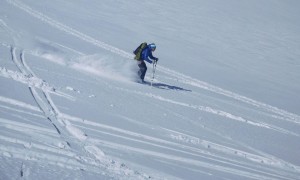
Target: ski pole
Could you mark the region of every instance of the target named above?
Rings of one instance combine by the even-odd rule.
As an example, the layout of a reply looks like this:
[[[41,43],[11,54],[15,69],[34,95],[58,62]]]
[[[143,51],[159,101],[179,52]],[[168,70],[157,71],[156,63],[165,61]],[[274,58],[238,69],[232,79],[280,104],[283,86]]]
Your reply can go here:
[[[154,80],[154,79],[156,68],[157,61],[154,61],[153,65],[152,74],[151,86],[151,88]]]

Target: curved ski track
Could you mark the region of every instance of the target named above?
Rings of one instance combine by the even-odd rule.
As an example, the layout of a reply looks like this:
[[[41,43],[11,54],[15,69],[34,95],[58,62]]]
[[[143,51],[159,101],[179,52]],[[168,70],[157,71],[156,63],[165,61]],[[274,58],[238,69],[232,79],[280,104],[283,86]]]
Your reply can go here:
[[[0,96],[0,102],[4,102],[13,105],[19,106],[23,108],[43,113],[45,117],[52,125],[55,132],[34,126],[22,123],[0,118],[0,122],[3,123],[6,128],[32,135],[42,132],[44,138],[49,140],[49,135],[64,140],[56,146],[49,147],[42,142],[39,144],[28,142],[18,139],[1,135],[0,140],[11,143],[23,145],[25,149],[21,148],[9,147],[0,145],[0,150],[5,156],[36,161],[42,160],[54,165],[60,163],[63,167],[73,169],[79,169],[89,171],[96,173],[110,172],[112,178],[120,178],[124,176],[142,179],[147,179],[152,177],[134,170],[132,170],[123,163],[113,160],[108,157],[96,146],[90,141],[88,136],[81,130],[71,124],[69,120],[65,119],[52,100],[49,92],[70,99],[70,97],[60,92],[56,92],[55,88],[51,87],[43,80],[37,77],[26,63],[25,58],[25,51],[20,51],[11,45],[10,49],[12,62],[16,65],[20,73],[1,68],[0,75],[23,83],[28,84],[29,91],[39,108],[33,106],[16,100]],[[34,148],[47,151],[47,155],[31,149]],[[68,156],[62,159],[59,154]],[[38,114],[30,113],[32,115],[39,116]],[[50,155],[49,153],[55,153],[57,155]],[[5,106],[0,105],[4,108],[10,108]]]
[[[283,117],[285,120],[293,122],[300,125],[300,116],[286,111],[272,106],[249,98],[229,91],[225,90],[221,88],[188,76],[167,68],[158,65],[158,68],[168,75],[172,77],[176,78],[176,80],[180,82],[216,93],[231,98],[235,99],[253,106],[261,108],[276,114]],[[82,40],[90,43],[98,47],[119,55],[125,58],[134,59],[132,54],[120,49],[107,44],[87,35],[76,30],[49,17],[40,12],[35,10],[23,3],[17,0],[5,0],[9,3],[26,12],[36,18],[53,27]]]

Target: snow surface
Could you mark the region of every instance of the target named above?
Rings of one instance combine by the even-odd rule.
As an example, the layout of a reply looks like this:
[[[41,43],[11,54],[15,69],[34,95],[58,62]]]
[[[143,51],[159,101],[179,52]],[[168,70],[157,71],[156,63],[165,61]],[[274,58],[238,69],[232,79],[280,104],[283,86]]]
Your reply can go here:
[[[172,0],[132,1],[110,0],[70,1],[0,0],[0,173],[0,180],[17,179],[189,179],[269,179],[292,180],[300,179],[300,72],[300,0],[192,0],[186,1]],[[154,55],[160,58],[153,83],[151,88],[152,66],[148,63],[147,84],[136,83],[137,66],[131,52],[143,41],[156,43],[158,47]]]

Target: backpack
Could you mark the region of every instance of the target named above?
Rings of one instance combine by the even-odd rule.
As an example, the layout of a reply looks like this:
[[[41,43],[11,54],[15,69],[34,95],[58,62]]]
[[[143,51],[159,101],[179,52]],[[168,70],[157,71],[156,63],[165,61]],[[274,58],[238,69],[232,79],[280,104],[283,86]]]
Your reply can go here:
[[[134,59],[139,60],[137,61],[143,60],[141,58],[141,54],[143,50],[147,47],[147,43],[145,42],[141,44],[140,44],[133,53],[136,55]]]

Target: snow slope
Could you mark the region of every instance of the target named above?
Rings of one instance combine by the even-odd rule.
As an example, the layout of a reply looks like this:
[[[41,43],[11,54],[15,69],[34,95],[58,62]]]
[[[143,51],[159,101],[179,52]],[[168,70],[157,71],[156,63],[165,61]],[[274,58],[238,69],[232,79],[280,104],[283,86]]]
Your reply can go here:
[[[299,69],[300,45],[299,2],[295,0],[235,1],[206,0],[174,1],[111,1],[107,0],[72,1],[1,0],[0,5],[0,174],[0,180],[15,179],[260,179],[274,179],[291,180],[300,179],[300,111],[300,79]],[[131,51],[143,41],[156,43],[158,47],[154,55],[160,58],[152,87],[151,88],[152,65],[148,64],[147,83],[143,85],[135,82],[137,67]]]

